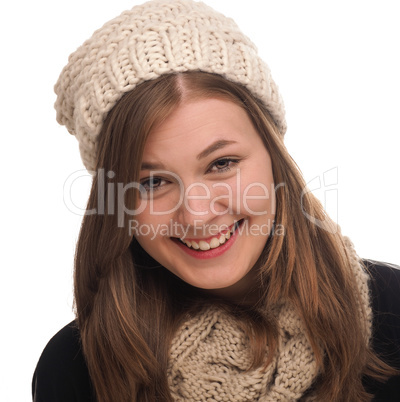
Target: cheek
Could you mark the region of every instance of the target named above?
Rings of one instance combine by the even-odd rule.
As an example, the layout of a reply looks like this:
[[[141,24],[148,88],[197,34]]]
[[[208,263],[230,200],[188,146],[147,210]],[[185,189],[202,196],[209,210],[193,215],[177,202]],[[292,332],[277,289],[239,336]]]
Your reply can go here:
[[[144,214],[140,214],[129,221],[129,231],[131,236],[135,237],[140,244],[144,248],[148,251],[146,245],[148,242],[151,243],[153,236],[153,232],[152,228],[154,227],[154,223],[148,220]]]
[[[231,211],[234,213],[241,213],[247,215],[267,215],[274,214],[275,198],[274,184],[272,174],[267,171],[264,174],[254,175],[251,170],[248,174],[241,173],[223,183],[214,184],[212,192],[211,203],[211,210],[220,214],[223,212],[227,213]]]
[[[240,190],[240,197],[241,209],[244,214],[251,215],[269,215],[274,214],[275,198],[274,183],[271,171],[264,171],[256,175],[251,173],[242,175],[241,177]]]
[[[161,194],[156,194],[155,197],[141,198],[138,204],[137,210],[139,214],[138,218],[142,220],[151,220],[161,218],[171,214],[175,212],[179,208],[183,201],[183,192],[176,188],[166,192],[164,192]]]
[[[144,249],[150,254],[151,249],[157,245],[163,234],[168,234],[169,226],[167,216],[163,215],[159,215],[152,213],[149,204],[142,212],[134,216],[130,221],[129,231],[131,236],[135,237]]]
[[[272,188],[272,192],[270,187],[264,184],[260,183],[253,183],[242,190],[242,205],[244,213],[251,215],[269,215],[273,213],[274,205],[274,198],[273,185]]]

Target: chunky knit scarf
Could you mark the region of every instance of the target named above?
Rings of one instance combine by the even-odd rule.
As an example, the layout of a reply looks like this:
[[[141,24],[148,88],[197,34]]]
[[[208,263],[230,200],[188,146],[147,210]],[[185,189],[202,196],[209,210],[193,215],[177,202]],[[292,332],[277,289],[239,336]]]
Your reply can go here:
[[[259,368],[248,371],[251,364],[248,341],[234,318],[224,311],[216,307],[211,307],[184,324],[173,340],[168,371],[169,384],[173,398],[177,401],[224,401],[229,402],[260,401],[264,402],[283,401],[294,401],[300,399],[311,386],[318,373],[314,353],[306,336],[303,323],[296,311],[288,302],[274,308],[280,330],[278,353],[266,370]],[[345,238],[347,248],[358,287],[361,293],[366,315],[366,332],[369,339],[371,328],[371,310],[369,306],[368,277],[362,268],[350,240]]]

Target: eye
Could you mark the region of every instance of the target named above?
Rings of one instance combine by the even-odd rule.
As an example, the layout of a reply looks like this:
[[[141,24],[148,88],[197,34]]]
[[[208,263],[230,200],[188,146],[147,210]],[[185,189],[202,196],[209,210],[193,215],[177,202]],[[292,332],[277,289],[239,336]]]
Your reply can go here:
[[[220,173],[228,171],[239,163],[239,159],[229,158],[222,158],[213,162],[210,166],[207,172]]]
[[[159,177],[150,177],[145,179],[141,180],[141,184],[147,192],[153,192],[158,190],[168,182],[164,179]]]

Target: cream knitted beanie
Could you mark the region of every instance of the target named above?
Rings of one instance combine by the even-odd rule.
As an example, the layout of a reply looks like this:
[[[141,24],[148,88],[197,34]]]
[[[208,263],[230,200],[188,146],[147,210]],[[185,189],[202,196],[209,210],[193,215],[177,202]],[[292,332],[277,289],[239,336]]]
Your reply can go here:
[[[242,34],[235,22],[210,8],[203,3],[190,0],[154,0],[133,8],[107,23],[71,55],[55,86],[57,119],[59,123],[66,126],[69,132],[77,137],[83,162],[88,170],[94,170],[96,161],[96,147],[98,135],[107,114],[124,94],[143,82],[154,79],[164,74],[196,70],[219,74],[232,81],[243,85],[265,104],[283,137],[286,130],[284,106],[276,85],[272,79],[269,68],[259,57],[253,43]]]

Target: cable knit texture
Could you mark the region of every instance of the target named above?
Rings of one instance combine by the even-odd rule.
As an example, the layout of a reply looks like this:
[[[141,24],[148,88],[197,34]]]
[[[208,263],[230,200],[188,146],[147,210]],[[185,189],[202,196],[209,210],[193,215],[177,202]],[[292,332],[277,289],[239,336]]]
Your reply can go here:
[[[123,95],[145,81],[154,79],[164,74],[196,70],[219,74],[230,80],[244,85],[265,104],[283,137],[286,130],[285,112],[283,102],[268,67],[258,56],[256,47],[239,29],[233,20],[224,16],[202,3],[189,0],[155,0],[135,7],[107,23],[71,55],[55,86],[55,91],[58,96],[55,105],[58,123],[66,126],[69,132],[77,137],[83,162],[89,171],[95,168],[97,139],[106,115]]]
[[[215,401],[234,402],[255,401],[270,402],[299,400],[310,387],[318,374],[315,358],[301,319],[293,307],[288,303],[283,303],[272,310],[278,320],[280,331],[278,351],[277,355],[265,372],[260,368],[248,371],[251,363],[248,341],[234,318],[224,311],[215,307],[208,308],[199,315],[192,318],[179,330],[172,342],[168,372],[169,384],[173,398],[177,401]],[[371,334],[372,313],[369,303],[368,276],[361,266],[350,240],[346,238],[345,240],[357,286],[360,292],[364,309],[360,305],[360,313],[365,323],[367,342]],[[303,399],[308,401],[315,400],[311,394]]]

